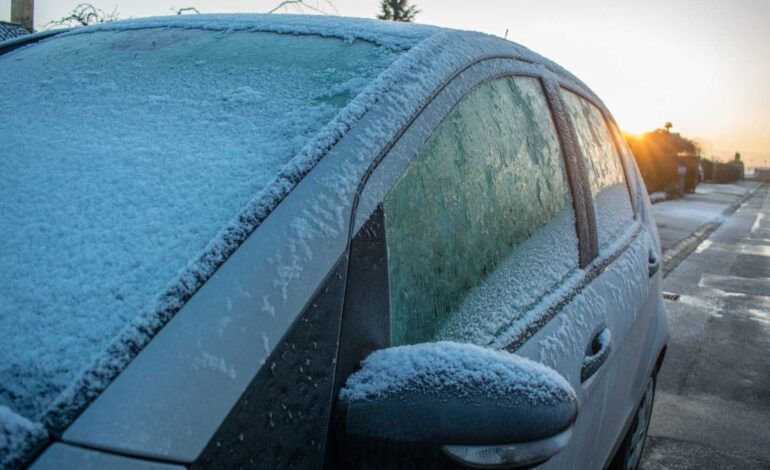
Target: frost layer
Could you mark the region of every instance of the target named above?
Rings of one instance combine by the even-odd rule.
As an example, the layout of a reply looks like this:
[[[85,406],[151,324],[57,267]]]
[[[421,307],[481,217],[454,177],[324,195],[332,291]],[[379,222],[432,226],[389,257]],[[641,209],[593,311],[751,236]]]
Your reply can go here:
[[[35,423],[15,414],[5,406],[0,405],[0,469],[13,468],[21,465],[24,461],[28,453],[32,451],[44,442],[47,438],[47,434],[42,425]]]
[[[14,118],[0,121],[0,257],[0,324],[4,333],[0,346],[0,403],[31,419],[38,421],[82,372],[105,351],[119,332],[132,322],[141,337],[181,306],[321,155],[367,107],[360,101],[352,112],[339,113],[399,56],[391,50],[366,42],[249,32],[222,32],[176,28],[115,31],[69,34],[0,56],[0,109],[14,109]],[[126,357],[141,346],[141,339],[128,350],[110,350],[110,357]],[[90,376],[85,381],[97,384],[116,372],[117,364],[103,376]]]
[[[445,341],[395,347],[374,352],[363,361],[361,370],[351,375],[339,397],[346,401],[368,400],[396,395],[405,391],[421,392],[464,398],[470,389],[492,399],[511,400],[515,398],[523,399],[532,404],[545,404],[575,396],[574,391],[568,382],[555,371],[541,364],[513,354],[472,345]]]

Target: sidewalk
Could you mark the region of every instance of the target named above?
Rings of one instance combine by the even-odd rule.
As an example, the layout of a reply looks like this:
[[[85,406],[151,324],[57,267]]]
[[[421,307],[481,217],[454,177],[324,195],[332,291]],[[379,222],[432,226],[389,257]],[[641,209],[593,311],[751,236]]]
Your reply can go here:
[[[770,468],[770,351],[770,186],[759,187],[731,216],[722,216],[720,224],[664,281],[664,291],[679,295],[678,300],[666,300],[671,335],[666,360],[658,378],[658,387],[642,470],[683,469],[766,469]],[[691,227],[720,212],[716,207],[707,214],[700,214],[700,210],[686,211],[680,202],[676,211],[669,207],[658,209],[666,218],[661,218],[664,224],[673,220],[677,231],[689,223]],[[720,204],[722,208],[741,200],[737,195],[722,195]],[[675,237],[675,228],[667,232],[670,240]]]
[[[761,183],[745,181],[732,184],[701,183],[694,194],[689,194],[681,199],[662,202],[653,206],[653,213],[659,230],[663,251],[664,276],[666,276],[721,224],[728,216],[734,212]]]
[[[699,227],[716,219],[727,209],[759,183],[744,181],[734,184],[723,184],[701,183],[694,194],[687,194],[684,198],[663,202],[653,205],[653,211],[659,230],[664,251],[670,248],[678,242],[686,238],[696,231]]]

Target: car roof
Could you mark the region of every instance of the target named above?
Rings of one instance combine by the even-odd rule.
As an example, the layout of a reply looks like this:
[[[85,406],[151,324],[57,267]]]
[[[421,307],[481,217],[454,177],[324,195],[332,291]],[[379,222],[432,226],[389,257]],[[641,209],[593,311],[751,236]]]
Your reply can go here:
[[[505,56],[543,66],[553,73],[571,84],[607,111],[606,107],[596,94],[577,77],[557,63],[515,42],[480,32],[447,28],[438,26],[350,17],[319,15],[230,13],[218,14],[175,15],[122,20],[69,29],[43,31],[0,42],[0,54],[16,48],[52,37],[92,33],[102,31],[125,31],[152,28],[168,28],[201,29],[216,31],[245,31],[300,35],[315,35],[352,41],[360,40],[401,51],[409,51],[424,43],[456,44],[480,59],[486,57]]]
[[[87,27],[62,30],[61,35],[78,34],[86,34],[101,31],[123,31],[150,28],[173,28],[204,29],[222,31],[248,31],[303,35],[316,35],[347,40],[363,40],[394,49],[408,50],[433,37],[438,36],[445,42],[478,42],[479,46],[483,40],[495,39],[501,45],[507,45],[512,56],[520,60],[543,65],[555,74],[588,88],[571,73],[555,62],[517,43],[483,33],[421,24],[376,20],[364,18],[312,15],[280,14],[260,14],[242,13],[240,14],[219,14],[177,15],[124,20],[93,25]],[[484,48],[478,48],[479,55],[484,55]],[[35,38],[34,34],[29,37]]]

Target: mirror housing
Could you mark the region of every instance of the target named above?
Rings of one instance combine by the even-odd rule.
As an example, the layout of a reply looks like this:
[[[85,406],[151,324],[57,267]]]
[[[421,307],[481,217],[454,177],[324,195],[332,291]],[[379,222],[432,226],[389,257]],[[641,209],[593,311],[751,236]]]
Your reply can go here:
[[[515,467],[542,463],[566,446],[578,411],[575,392],[566,380],[553,370],[539,363],[508,353],[466,344],[440,342],[390,348],[375,352],[362,362],[362,368],[350,376],[340,393],[339,410],[342,416],[344,438],[353,454],[361,454],[359,447],[384,450],[400,446],[435,458],[440,453],[466,465],[492,467]]]

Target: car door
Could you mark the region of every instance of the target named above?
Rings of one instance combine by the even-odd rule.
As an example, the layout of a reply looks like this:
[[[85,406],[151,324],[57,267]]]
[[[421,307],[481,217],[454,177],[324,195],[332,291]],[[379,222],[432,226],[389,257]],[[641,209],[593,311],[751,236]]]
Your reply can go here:
[[[598,438],[593,467],[602,466],[610,456],[617,441],[621,438],[646,384],[649,371],[647,366],[654,355],[651,349],[654,319],[654,289],[650,288],[649,277],[654,275],[656,248],[652,236],[639,217],[639,206],[631,196],[632,169],[629,162],[622,159],[618,150],[619,139],[604,112],[586,96],[562,87],[561,96],[575,133],[575,139],[587,171],[595,224],[597,255],[589,268],[594,277],[588,288],[606,303],[608,311],[607,324],[613,350],[606,362],[605,400],[602,406],[602,419],[596,430]]]
[[[390,346],[440,340],[450,340],[507,350],[547,364],[564,376],[574,387],[581,405],[578,420],[568,448],[545,466],[549,468],[587,468],[585,456],[593,456],[606,392],[606,372],[601,366],[610,347],[600,341],[610,322],[610,307],[599,294],[585,289],[592,277],[586,268],[591,254],[581,174],[573,147],[567,145],[556,129],[566,127],[562,113],[551,110],[560,103],[542,78],[547,72],[544,67],[503,59],[491,59],[466,70],[441,91],[382,158],[362,188],[355,217],[336,384],[336,391],[367,353]],[[589,386],[585,386],[584,357],[597,356]]]

